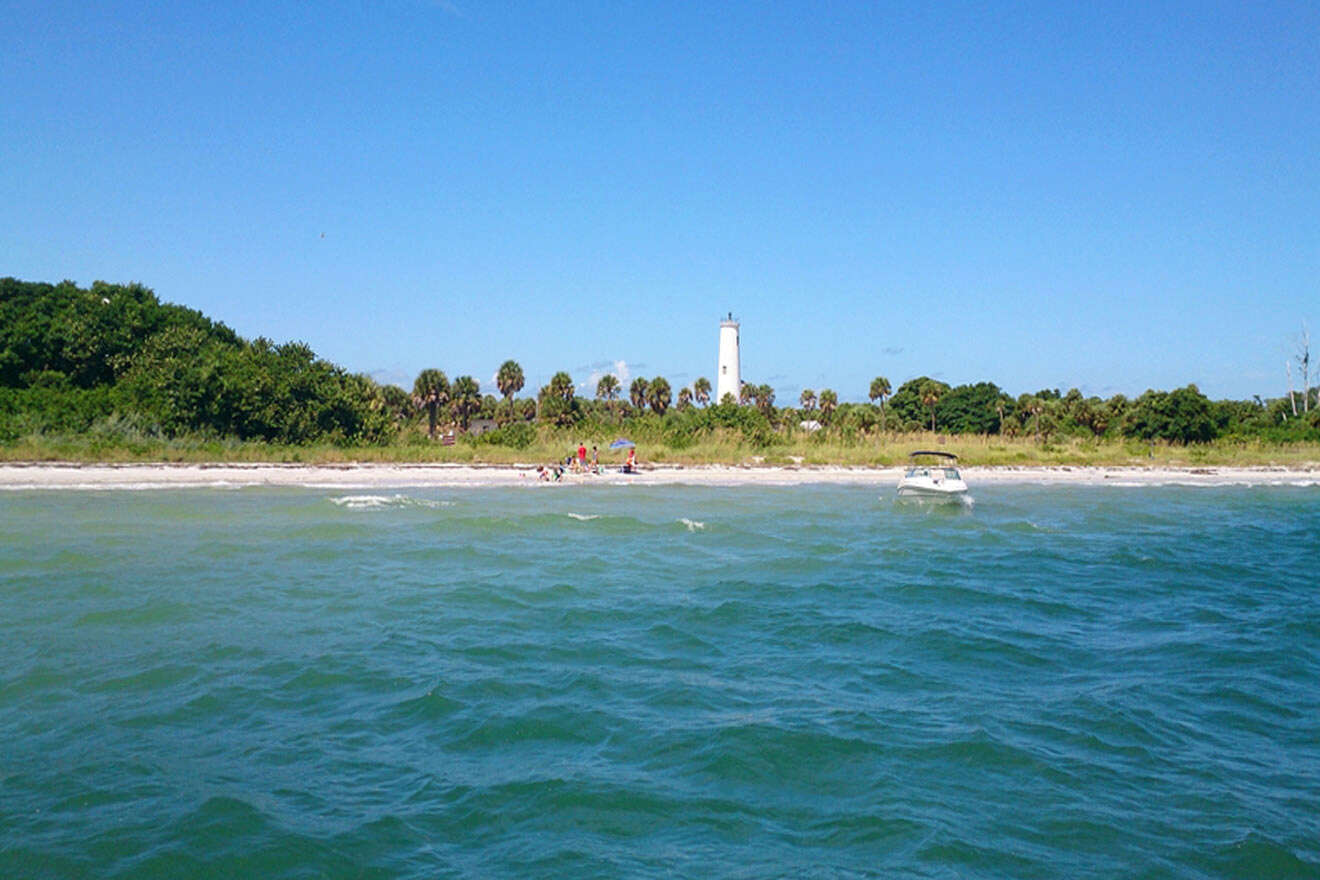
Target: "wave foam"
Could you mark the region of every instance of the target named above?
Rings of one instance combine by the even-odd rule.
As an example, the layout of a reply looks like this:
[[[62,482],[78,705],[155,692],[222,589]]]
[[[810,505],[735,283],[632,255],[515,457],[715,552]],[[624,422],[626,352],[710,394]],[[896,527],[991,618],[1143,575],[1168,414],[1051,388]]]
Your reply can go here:
[[[599,518],[599,515],[591,514],[581,514],[570,512],[566,516],[579,521],[591,521]]]
[[[705,529],[705,522],[695,521],[684,517],[677,521],[685,525],[688,531],[693,532]]]
[[[416,507],[434,509],[452,506],[453,502],[418,498],[401,494],[389,495],[347,495],[329,499],[335,504],[348,510],[374,510]]]

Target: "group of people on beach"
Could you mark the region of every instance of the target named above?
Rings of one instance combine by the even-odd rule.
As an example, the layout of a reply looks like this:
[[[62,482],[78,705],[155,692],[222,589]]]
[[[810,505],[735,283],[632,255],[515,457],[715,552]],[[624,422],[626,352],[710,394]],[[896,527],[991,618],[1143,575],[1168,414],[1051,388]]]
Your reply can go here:
[[[580,443],[576,451],[568,454],[562,463],[557,462],[549,467],[538,466],[537,471],[540,481],[561,481],[566,472],[589,474],[599,474],[603,472],[598,460],[598,449],[594,444],[591,448],[589,461],[587,449],[584,443]],[[635,447],[629,446],[625,462],[621,468],[621,472],[631,474],[636,472],[636,456]]]

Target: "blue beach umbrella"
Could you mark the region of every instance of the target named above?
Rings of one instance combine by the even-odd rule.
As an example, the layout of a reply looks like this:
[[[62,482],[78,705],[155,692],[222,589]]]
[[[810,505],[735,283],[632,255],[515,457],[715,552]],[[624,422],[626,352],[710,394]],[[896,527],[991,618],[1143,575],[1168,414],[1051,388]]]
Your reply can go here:
[[[625,438],[618,438],[610,444],[609,448],[612,450],[616,449],[631,448],[635,447],[635,443]]]

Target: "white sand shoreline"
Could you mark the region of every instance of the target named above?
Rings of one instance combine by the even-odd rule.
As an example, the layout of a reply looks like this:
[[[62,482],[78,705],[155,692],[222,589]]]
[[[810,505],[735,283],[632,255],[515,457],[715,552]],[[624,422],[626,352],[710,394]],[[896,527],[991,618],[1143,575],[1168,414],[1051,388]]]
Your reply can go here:
[[[535,486],[549,488],[590,485],[792,486],[810,484],[831,484],[891,487],[897,484],[901,469],[828,466],[696,466],[656,465],[631,476],[612,470],[600,475],[566,475],[561,483],[538,482],[534,465],[376,464],[311,465],[258,463],[175,464],[53,463],[40,462],[0,464],[0,490],[62,489],[67,490],[197,488],[289,487],[354,489]],[[1272,467],[1199,467],[1195,468],[1038,466],[1034,467],[968,467],[962,468],[971,486],[1003,484],[1141,486],[1166,485],[1209,486],[1320,486],[1320,469]]]

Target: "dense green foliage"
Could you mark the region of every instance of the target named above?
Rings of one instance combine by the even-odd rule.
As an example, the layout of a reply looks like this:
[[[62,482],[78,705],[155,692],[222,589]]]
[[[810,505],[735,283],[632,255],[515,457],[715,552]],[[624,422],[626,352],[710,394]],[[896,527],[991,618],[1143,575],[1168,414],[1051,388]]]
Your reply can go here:
[[[380,387],[366,377],[350,374],[316,356],[306,345],[295,343],[277,345],[263,338],[250,342],[192,309],[161,303],[145,286],[96,283],[84,290],[69,281],[58,285],[0,279],[0,440],[31,433],[87,431],[107,419],[127,420],[148,433],[170,436],[188,433],[287,443],[330,442],[381,442],[393,435],[393,423]]]
[[[755,450],[796,443],[854,445],[893,431],[1028,438],[1047,445],[1056,440],[1114,440],[1197,444],[1219,439],[1283,442],[1320,440],[1320,402],[1314,393],[1266,401],[1210,401],[1193,385],[1171,391],[1149,390],[1132,401],[1120,395],[1105,399],[1047,389],[1013,398],[990,381],[954,386],[923,375],[894,389],[883,376],[872,380],[867,403],[840,402],[833,389],[805,390],[788,406],[777,408],[775,390],[768,385],[745,384],[738,397],[711,404],[711,384],[705,377],[675,391],[665,377],[634,378],[626,389],[614,375],[599,378],[593,399],[577,395],[573,377],[560,371],[531,399],[514,399],[524,384],[524,370],[514,359],[500,365],[495,383],[503,400],[485,393],[471,375],[450,380],[437,368],[421,371],[410,393],[345,371],[319,358],[305,344],[248,340],[194,310],[161,302],[144,286],[94,283],[91,289],[0,279],[0,443],[36,436],[207,438],[292,445],[326,443],[346,445],[425,442],[485,419],[478,443],[525,450],[537,442],[538,432],[573,431],[592,437],[624,432],[636,440],[680,451],[712,438],[730,438]]]

